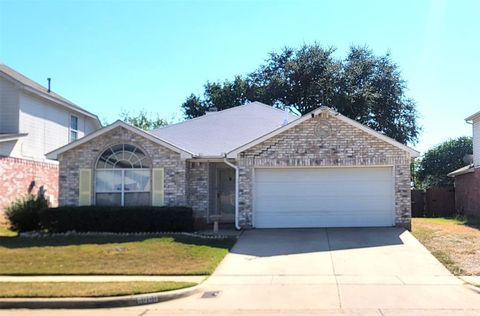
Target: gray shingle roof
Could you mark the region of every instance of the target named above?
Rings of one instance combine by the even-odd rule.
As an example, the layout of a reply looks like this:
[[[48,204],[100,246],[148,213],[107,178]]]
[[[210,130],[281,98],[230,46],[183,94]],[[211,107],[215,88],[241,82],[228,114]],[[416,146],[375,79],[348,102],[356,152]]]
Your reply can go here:
[[[299,117],[294,115],[259,102],[253,102],[225,110],[206,114],[206,115],[168,126],[152,130],[150,133],[160,138],[198,155],[206,157],[211,156],[219,156],[258,138],[284,125],[286,120],[287,124]]]

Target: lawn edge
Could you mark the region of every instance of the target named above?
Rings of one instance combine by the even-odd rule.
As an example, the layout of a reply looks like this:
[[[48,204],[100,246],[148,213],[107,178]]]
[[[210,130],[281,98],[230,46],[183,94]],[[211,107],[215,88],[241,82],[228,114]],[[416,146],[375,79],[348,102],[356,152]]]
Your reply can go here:
[[[200,292],[201,283],[194,286],[182,289],[162,292],[135,295],[93,298],[0,298],[0,309],[17,309],[21,308],[32,309],[84,309],[103,308],[126,307],[158,303],[190,296]]]

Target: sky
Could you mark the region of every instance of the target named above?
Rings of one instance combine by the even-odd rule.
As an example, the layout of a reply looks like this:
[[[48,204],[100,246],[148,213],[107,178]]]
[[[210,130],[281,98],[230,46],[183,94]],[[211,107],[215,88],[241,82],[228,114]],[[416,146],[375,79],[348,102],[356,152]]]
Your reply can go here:
[[[480,1],[417,0],[385,1],[347,0],[325,1],[44,1],[0,0],[0,61],[39,83],[46,85],[46,77],[52,77],[52,89],[56,92],[108,122],[118,119],[124,110],[135,113],[142,109],[171,121],[183,120],[181,104],[190,93],[201,94],[206,81],[221,81],[254,71],[267,57],[269,52],[278,51],[285,46],[294,47],[316,42],[326,47],[337,47],[337,57],[344,57],[350,45],[367,45],[379,56],[388,52],[399,66],[408,88],[407,95],[416,101],[422,131],[413,147],[422,152],[447,139],[472,134],[471,127],[463,119],[480,110],[480,102],[477,94],[480,90]]]

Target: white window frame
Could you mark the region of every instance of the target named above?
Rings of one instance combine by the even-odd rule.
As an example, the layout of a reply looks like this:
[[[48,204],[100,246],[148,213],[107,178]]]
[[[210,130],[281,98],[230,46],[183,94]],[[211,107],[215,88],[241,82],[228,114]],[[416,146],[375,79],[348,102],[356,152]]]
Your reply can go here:
[[[99,168],[94,170],[97,172],[100,171],[121,171],[121,190],[119,191],[114,190],[110,191],[102,191],[100,192],[95,189],[95,199],[96,201],[96,196],[97,194],[108,193],[120,193],[121,195],[121,204],[122,208],[124,205],[124,201],[125,193],[151,193],[151,183],[152,175],[151,168],[117,168],[113,169],[109,168]],[[128,171],[136,171],[134,170],[141,171],[149,171],[149,190],[131,190],[125,191],[125,172]],[[97,177],[96,173],[95,175],[95,188],[97,187],[96,183]]]
[[[70,114],[69,127],[69,142],[70,142],[74,141],[79,139],[79,131],[78,127],[79,123],[79,119],[78,116]],[[77,125],[77,129],[72,128],[72,118],[75,118],[76,120]],[[73,131],[76,135],[76,139],[74,140],[73,140],[71,136],[72,134]]]

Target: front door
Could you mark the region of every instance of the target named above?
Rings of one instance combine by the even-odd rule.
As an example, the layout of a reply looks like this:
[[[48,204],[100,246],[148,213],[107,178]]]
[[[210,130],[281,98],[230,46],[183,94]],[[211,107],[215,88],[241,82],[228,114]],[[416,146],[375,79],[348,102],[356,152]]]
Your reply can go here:
[[[218,170],[218,184],[217,205],[218,213],[221,215],[220,222],[227,223],[233,223],[235,214],[235,172],[233,168],[222,168]]]

